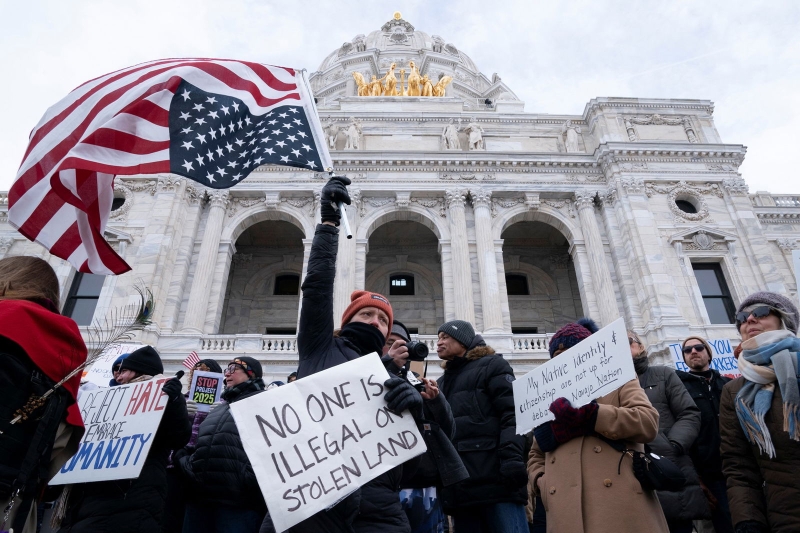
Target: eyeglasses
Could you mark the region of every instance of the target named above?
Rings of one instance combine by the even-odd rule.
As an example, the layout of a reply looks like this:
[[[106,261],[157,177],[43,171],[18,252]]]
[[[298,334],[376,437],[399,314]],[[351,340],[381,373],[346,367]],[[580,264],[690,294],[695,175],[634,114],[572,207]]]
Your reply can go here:
[[[750,316],[757,318],[761,318],[765,317],[775,310],[768,306],[761,306],[754,309],[749,312],[741,312],[736,314],[736,318],[738,322],[746,322]]]
[[[641,341],[632,337],[628,337],[629,343],[629,345],[637,344],[641,344]]]
[[[231,364],[225,368],[224,373],[227,374],[233,374],[239,369],[242,367],[236,364]]]
[[[685,354],[689,354],[693,351],[695,351],[699,353],[705,350],[705,346],[702,344],[696,344],[698,345],[687,346],[683,348],[683,353]]]

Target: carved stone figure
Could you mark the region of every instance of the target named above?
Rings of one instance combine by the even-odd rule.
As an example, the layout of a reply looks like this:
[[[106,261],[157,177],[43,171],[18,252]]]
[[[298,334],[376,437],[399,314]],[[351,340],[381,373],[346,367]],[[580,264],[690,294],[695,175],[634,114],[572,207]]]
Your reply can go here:
[[[334,150],[337,136],[339,132],[339,128],[335,124],[331,118],[329,117],[327,121],[323,127],[330,150]]]
[[[383,91],[382,94],[384,96],[397,96],[398,94],[396,84],[397,86],[397,79],[394,73],[396,67],[396,63],[392,63],[387,73],[384,77]]]
[[[573,125],[571,120],[567,120],[562,127],[561,134],[564,142],[565,148],[567,152],[579,152],[580,150],[578,141],[581,130],[579,126]]]
[[[688,117],[683,117],[683,126],[687,135],[689,142],[693,143],[697,143],[698,141],[693,128],[691,121]]]
[[[358,87],[357,96],[370,96],[370,90],[369,85],[362,74],[354,71],[352,75],[356,82]]]
[[[443,38],[437,35],[432,35],[432,46],[433,52],[442,53],[445,42]]]
[[[422,77],[421,84],[421,96],[426,96],[428,97],[433,96],[433,85],[429,78],[427,74]]]
[[[365,34],[359,34],[352,41],[353,46],[354,44],[356,52],[365,52],[366,48]]]
[[[629,120],[625,120],[625,125],[628,136],[630,142],[634,142],[637,140],[636,133],[633,127],[633,126]]]
[[[461,150],[461,147],[458,135],[458,131],[454,123],[453,119],[450,119],[448,124],[443,131],[441,140],[443,149],[448,150]]]
[[[469,135],[468,146],[470,151],[477,150],[484,150],[485,148],[483,138],[484,131],[477,122],[475,116],[467,126],[464,131]]]
[[[346,139],[345,150],[360,150],[360,138],[362,133],[361,124],[355,117],[350,117],[350,123],[345,131]]]
[[[408,85],[407,96],[421,96],[421,77],[417,68],[414,61],[410,61],[409,66],[410,70],[408,80]]]
[[[439,80],[437,84],[433,86],[432,92],[434,97],[443,97],[446,95],[445,92],[447,86],[451,83],[453,78],[450,76],[445,75]]]

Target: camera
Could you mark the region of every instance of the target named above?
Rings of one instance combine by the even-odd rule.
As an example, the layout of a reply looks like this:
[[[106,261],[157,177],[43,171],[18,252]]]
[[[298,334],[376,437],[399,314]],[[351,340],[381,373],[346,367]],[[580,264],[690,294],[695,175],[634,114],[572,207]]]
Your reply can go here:
[[[416,341],[410,341],[405,344],[408,350],[408,361],[424,361],[429,354],[429,350],[427,346],[424,342]]]

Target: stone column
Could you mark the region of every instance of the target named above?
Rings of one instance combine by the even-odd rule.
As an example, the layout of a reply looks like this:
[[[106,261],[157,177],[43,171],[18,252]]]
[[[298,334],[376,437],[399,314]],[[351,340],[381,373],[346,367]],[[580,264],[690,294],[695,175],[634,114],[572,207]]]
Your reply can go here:
[[[339,327],[341,317],[350,302],[350,295],[355,290],[356,282],[356,235],[358,227],[358,213],[357,204],[360,197],[360,191],[356,188],[351,187],[349,191],[352,202],[350,206],[345,206],[345,212],[342,216],[347,216],[353,233],[353,238],[347,240],[344,223],[340,222],[339,231],[338,251],[336,263],[336,275],[334,281],[334,295],[333,299],[334,327]]]
[[[229,192],[225,190],[217,190],[208,192],[210,210],[206,223],[201,246],[185,314],[183,329],[203,333],[203,329],[210,298],[213,278],[219,251],[219,246],[226,208],[229,198]]]
[[[451,240],[451,259],[454,293],[454,306],[456,319],[467,321],[474,325],[475,321],[471,270],[466,226],[465,209],[466,191],[462,189],[448,189],[446,193],[446,200],[448,207],[448,216],[450,224]]]
[[[590,270],[600,315],[596,317],[603,327],[620,317],[616,302],[616,296],[613,288],[613,284],[606,260],[603,244],[594,211],[594,203],[595,193],[587,193],[580,191],[575,194],[582,230],[586,244]]]
[[[497,332],[502,332],[503,328],[500,293],[500,285],[498,279],[498,267],[496,259],[494,241],[492,237],[491,192],[481,188],[470,190],[473,205],[475,220],[476,242],[479,272],[484,333]]]

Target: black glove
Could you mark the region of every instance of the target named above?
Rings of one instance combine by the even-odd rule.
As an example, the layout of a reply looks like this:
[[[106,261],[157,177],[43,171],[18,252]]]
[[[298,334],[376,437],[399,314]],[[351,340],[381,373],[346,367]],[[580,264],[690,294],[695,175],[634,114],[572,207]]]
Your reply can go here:
[[[521,459],[510,459],[501,461],[500,466],[500,472],[501,478],[506,485],[512,487],[525,486],[528,482],[528,475],[525,464]]]
[[[735,533],[766,533],[770,530],[765,525],[757,521],[753,520],[748,520],[737,523],[734,528]]]
[[[349,205],[352,203],[346,187],[351,183],[350,179],[344,176],[334,176],[328,180],[321,192],[320,209],[322,222],[332,222],[338,227],[342,215],[338,209],[339,202]]]
[[[163,385],[162,390],[168,397],[170,402],[174,401],[177,397],[181,395],[182,391],[182,385],[178,377],[176,377],[169,380]]]
[[[408,408],[414,418],[419,420],[422,419],[422,411],[423,399],[419,392],[405,379],[397,377],[393,377],[385,382],[384,385],[388,390],[384,397],[390,410],[396,413],[400,413]]]
[[[173,464],[177,464],[181,458],[186,457],[192,454],[194,450],[188,447],[184,447],[173,451],[172,460]]]

